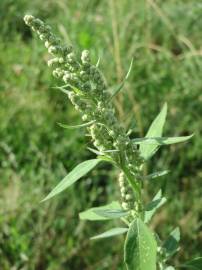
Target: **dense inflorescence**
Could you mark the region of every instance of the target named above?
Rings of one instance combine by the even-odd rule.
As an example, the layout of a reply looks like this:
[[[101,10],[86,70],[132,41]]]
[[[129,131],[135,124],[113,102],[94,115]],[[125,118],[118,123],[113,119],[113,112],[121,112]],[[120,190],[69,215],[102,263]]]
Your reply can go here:
[[[132,142],[119,122],[115,115],[115,110],[110,100],[111,96],[107,91],[107,87],[104,79],[97,66],[93,65],[91,62],[90,55],[88,50],[84,50],[81,54],[80,61],[74,52],[72,46],[66,46],[62,45],[60,40],[52,33],[51,28],[42,21],[30,15],[26,15],[24,19],[26,24],[32,28],[32,30],[36,32],[41,40],[45,43],[45,46],[50,54],[54,56],[54,58],[48,61],[48,66],[53,67],[53,76],[62,79],[64,82],[66,91],[70,100],[74,106],[82,115],[82,121],[93,121],[93,123],[87,128],[93,140],[94,146],[98,149],[100,153],[104,153],[114,160],[117,166],[130,176],[129,178],[134,178],[134,182],[137,181],[135,178],[138,174],[142,163],[137,147]],[[123,205],[124,209],[129,207],[129,203],[124,201]],[[129,200],[130,194],[128,194],[124,199]]]

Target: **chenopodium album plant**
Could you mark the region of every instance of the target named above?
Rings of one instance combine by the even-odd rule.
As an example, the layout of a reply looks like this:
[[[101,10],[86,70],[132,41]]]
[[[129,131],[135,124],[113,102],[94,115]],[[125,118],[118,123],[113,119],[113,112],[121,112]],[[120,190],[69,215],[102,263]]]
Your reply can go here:
[[[99,162],[111,162],[120,172],[118,179],[120,191],[121,202],[113,202],[104,206],[92,208],[79,214],[81,219],[94,221],[101,220],[119,219],[123,222],[123,227],[117,227],[93,237],[91,239],[98,239],[116,236],[122,234],[126,234],[124,246],[124,262],[128,270],[175,270],[175,266],[170,265],[170,259],[179,249],[178,243],[180,239],[180,233],[179,228],[174,229],[165,241],[160,240],[157,234],[151,231],[148,225],[157,209],[163,205],[166,201],[162,194],[161,190],[156,194],[150,203],[144,204],[142,197],[144,180],[151,179],[165,175],[168,171],[154,172],[144,177],[143,169],[146,162],[156,153],[160,146],[183,142],[191,138],[191,136],[179,137],[162,137],[163,127],[165,122],[167,111],[167,105],[165,104],[161,111],[152,123],[145,137],[131,139],[116,117],[112,99],[121,89],[130,72],[131,66],[128,73],[122,83],[114,88],[112,92],[108,91],[105,81],[98,68],[98,64],[94,66],[91,62],[89,51],[85,49],[81,54],[80,60],[74,52],[72,46],[63,46],[60,40],[52,33],[51,28],[42,21],[30,15],[26,15],[24,19],[25,23],[34,31],[44,43],[49,53],[55,57],[48,61],[48,66],[53,67],[53,76],[62,80],[65,84],[58,88],[66,93],[77,111],[82,115],[83,124],[75,126],[60,125],[65,128],[86,128],[92,139],[93,144],[95,148],[89,149],[98,156],[95,159],[87,160],[76,166],[50,193],[43,201],[47,200],[58,194],[73,184],[95,167]],[[202,270],[202,258],[197,258],[176,267],[187,268],[197,270]]]

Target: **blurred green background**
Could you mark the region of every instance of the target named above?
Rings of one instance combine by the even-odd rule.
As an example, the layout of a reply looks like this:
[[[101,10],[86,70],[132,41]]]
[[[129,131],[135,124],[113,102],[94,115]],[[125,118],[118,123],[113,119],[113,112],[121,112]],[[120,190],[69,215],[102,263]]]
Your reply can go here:
[[[186,135],[194,133],[194,138],[188,143],[162,148],[147,166],[148,173],[160,169],[171,169],[171,174],[149,183],[145,195],[145,200],[149,200],[161,186],[168,199],[167,205],[159,211],[152,224],[163,239],[176,226],[180,226],[182,233],[181,250],[174,260],[178,263],[195,256],[201,255],[202,245],[202,139],[201,135],[202,101],[202,1],[198,0],[85,0],[80,1],[56,0],[33,1],[21,0],[0,0],[0,7],[0,269],[5,270],[79,270],[124,269],[122,263],[122,237],[112,238],[107,241],[93,242],[89,241],[89,237],[105,230],[113,225],[112,223],[91,223],[78,221],[78,213],[92,206],[99,205],[120,198],[116,182],[116,171],[104,163],[76,185],[56,198],[43,204],[38,202],[66,175],[67,171],[84,159],[94,157],[86,148],[90,143],[83,130],[64,130],[58,126],[57,122],[73,124],[80,123],[80,118],[64,95],[52,87],[62,84],[53,78],[46,64],[48,57],[43,45],[24,24],[23,16],[28,13],[39,17],[49,23],[60,37],[67,43],[71,42],[78,51],[85,48],[90,49],[94,63],[101,56],[100,66],[110,86],[120,82],[126,73],[132,57],[135,57],[132,72],[122,92],[115,101],[119,117],[127,128],[132,122],[137,136],[143,136],[149,125],[164,103],[168,102],[169,110],[165,135]]]

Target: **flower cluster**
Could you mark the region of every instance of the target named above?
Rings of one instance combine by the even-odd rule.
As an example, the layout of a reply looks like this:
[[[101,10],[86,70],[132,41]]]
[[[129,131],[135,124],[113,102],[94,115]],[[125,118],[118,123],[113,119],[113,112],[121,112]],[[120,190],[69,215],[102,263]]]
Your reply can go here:
[[[132,209],[130,208],[134,206],[130,204],[134,203],[133,202],[132,190],[131,189],[128,185],[128,184],[125,179],[124,173],[122,171],[119,175],[118,181],[119,181],[120,190],[122,199],[122,205],[123,209],[127,210]]]
[[[97,67],[91,63],[90,55],[88,50],[84,50],[81,54],[80,61],[74,52],[72,46],[66,46],[62,45],[60,40],[52,33],[51,28],[42,21],[30,15],[26,15],[24,19],[26,24],[32,28],[32,30],[36,32],[41,40],[45,43],[45,46],[50,54],[54,56],[54,58],[48,61],[48,66],[53,67],[53,76],[62,79],[65,83],[68,90],[68,96],[77,111],[78,110],[82,115],[83,121],[95,121],[87,128],[93,140],[93,144],[101,153],[105,153],[113,159],[120,168],[127,168],[127,170],[134,178],[136,176],[142,163],[138,150],[132,142],[119,122],[115,115],[115,111],[111,102],[110,103],[110,98],[104,78]],[[124,195],[127,202],[129,199],[129,194]]]

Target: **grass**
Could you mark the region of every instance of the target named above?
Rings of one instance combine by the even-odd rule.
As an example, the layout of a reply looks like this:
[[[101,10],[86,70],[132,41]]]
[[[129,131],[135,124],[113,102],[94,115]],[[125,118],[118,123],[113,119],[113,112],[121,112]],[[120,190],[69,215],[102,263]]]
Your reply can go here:
[[[202,97],[201,92],[202,59],[201,45],[202,5],[193,0],[149,1],[87,1],[35,1],[31,3],[24,1],[3,0],[0,4],[0,18],[2,22],[0,32],[0,176],[0,269],[46,269],[50,270],[61,269],[123,269],[120,256],[115,256],[121,248],[119,239],[108,242],[90,242],[87,237],[107,228],[99,228],[97,224],[78,222],[78,211],[106,202],[106,198],[116,199],[119,195],[114,182],[114,173],[110,167],[103,167],[100,173],[90,174],[88,179],[52,201],[39,205],[39,202],[62,177],[76,164],[85,158],[93,157],[84,147],[90,142],[82,136],[81,131],[68,131],[60,128],[56,122],[71,123],[78,123],[79,119],[65,97],[52,87],[59,83],[50,76],[44,61],[47,57],[42,45],[35,41],[22,20],[25,13],[29,12],[41,17],[51,24],[57,33],[67,42],[71,41],[78,49],[89,48],[92,52],[94,61],[101,57],[100,66],[110,86],[120,82],[126,73],[132,57],[134,57],[134,66],[124,89],[115,102],[119,116],[126,126],[134,126],[134,134],[142,136],[164,102],[168,100],[169,110],[169,117],[166,128],[166,135],[174,134],[185,135],[195,132],[195,136],[190,143],[163,149],[158,153],[163,158],[152,159],[147,171],[152,172],[153,164],[160,169],[170,168],[172,173],[148,186],[148,191],[144,199],[150,198],[160,185],[170,199],[166,206],[154,220],[153,224],[163,236],[172,229],[174,223],[182,228],[182,250],[176,260],[181,260],[199,255],[202,248],[201,225],[202,227],[201,155],[202,140],[200,136],[201,132]]]

